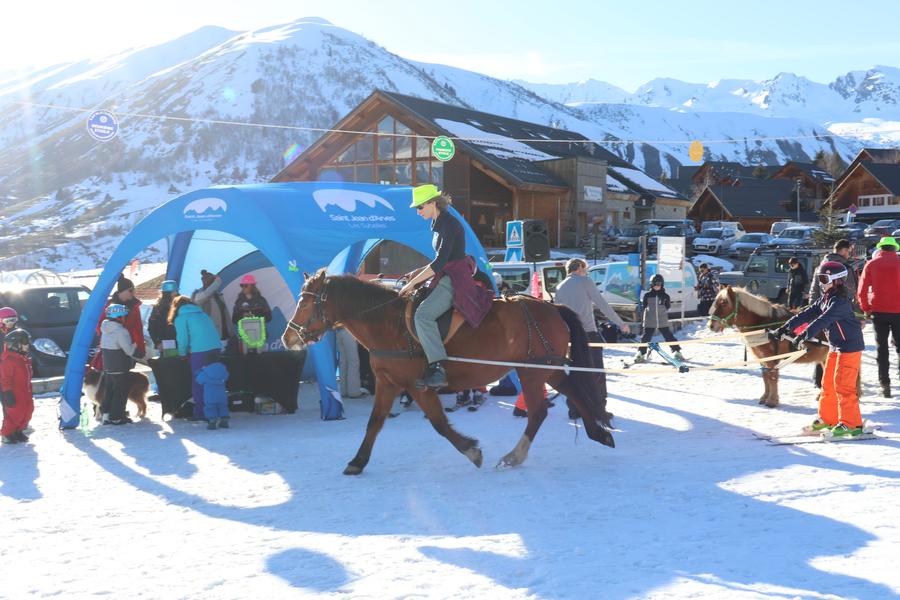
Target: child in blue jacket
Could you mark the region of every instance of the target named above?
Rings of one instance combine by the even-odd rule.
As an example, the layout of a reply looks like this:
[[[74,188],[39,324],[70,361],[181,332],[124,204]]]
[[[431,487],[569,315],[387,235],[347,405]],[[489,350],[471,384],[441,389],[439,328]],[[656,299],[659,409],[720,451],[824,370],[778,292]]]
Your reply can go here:
[[[208,429],[213,430],[217,428],[229,428],[228,398],[225,383],[229,376],[228,370],[222,362],[214,362],[200,369],[196,377],[197,382],[204,388],[204,411],[208,424]]]

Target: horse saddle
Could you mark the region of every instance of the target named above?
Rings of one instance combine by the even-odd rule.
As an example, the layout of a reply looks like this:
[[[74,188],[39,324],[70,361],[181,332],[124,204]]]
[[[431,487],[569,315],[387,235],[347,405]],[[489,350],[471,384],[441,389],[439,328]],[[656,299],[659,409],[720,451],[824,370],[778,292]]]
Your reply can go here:
[[[437,318],[437,324],[442,341],[445,345],[465,322],[465,319],[459,311],[452,307]],[[412,298],[412,301],[407,304],[405,315],[405,319],[408,330],[417,342],[420,342],[419,337],[415,327],[414,315],[420,304],[427,298],[431,291],[423,286],[416,291]]]

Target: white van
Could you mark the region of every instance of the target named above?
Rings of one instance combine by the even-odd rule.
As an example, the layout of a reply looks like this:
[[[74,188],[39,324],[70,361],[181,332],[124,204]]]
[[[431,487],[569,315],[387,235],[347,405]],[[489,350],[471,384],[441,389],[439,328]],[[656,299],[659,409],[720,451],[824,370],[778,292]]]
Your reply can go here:
[[[627,262],[616,262],[602,263],[589,267],[588,274],[614,310],[623,315],[636,318],[640,271],[638,266],[629,266]],[[698,299],[696,291],[697,279],[693,265],[685,260],[683,280],[669,280],[665,281],[665,288],[672,301],[669,314],[673,316],[680,316],[683,304],[685,315],[695,315],[698,307]],[[650,278],[657,272],[657,261],[648,261],[646,262],[648,286]]]
[[[552,260],[534,263],[528,262],[509,262],[491,263],[492,273],[498,273],[514,292],[529,293],[531,289],[531,285],[535,265],[538,272],[543,300],[552,301],[557,286],[566,276],[565,261]]]

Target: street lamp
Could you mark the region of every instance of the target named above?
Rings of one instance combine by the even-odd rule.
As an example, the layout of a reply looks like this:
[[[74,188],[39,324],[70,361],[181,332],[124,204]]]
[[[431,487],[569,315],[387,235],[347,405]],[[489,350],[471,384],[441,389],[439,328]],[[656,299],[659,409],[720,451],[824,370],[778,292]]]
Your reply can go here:
[[[797,215],[796,222],[800,224],[800,189],[802,181],[800,178],[797,178],[796,181],[797,206]]]

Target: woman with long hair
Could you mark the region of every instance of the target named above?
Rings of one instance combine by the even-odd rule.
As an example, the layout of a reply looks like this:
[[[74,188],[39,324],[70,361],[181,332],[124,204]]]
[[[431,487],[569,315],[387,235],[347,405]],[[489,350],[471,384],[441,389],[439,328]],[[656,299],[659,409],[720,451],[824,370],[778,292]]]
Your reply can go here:
[[[194,400],[193,417],[196,421],[205,419],[203,395],[203,387],[197,380],[197,374],[206,366],[217,360],[221,353],[221,345],[218,332],[209,316],[186,296],[179,295],[173,299],[169,313],[168,322],[173,325],[176,331],[177,348],[179,356],[187,357],[190,362],[193,399]]]

